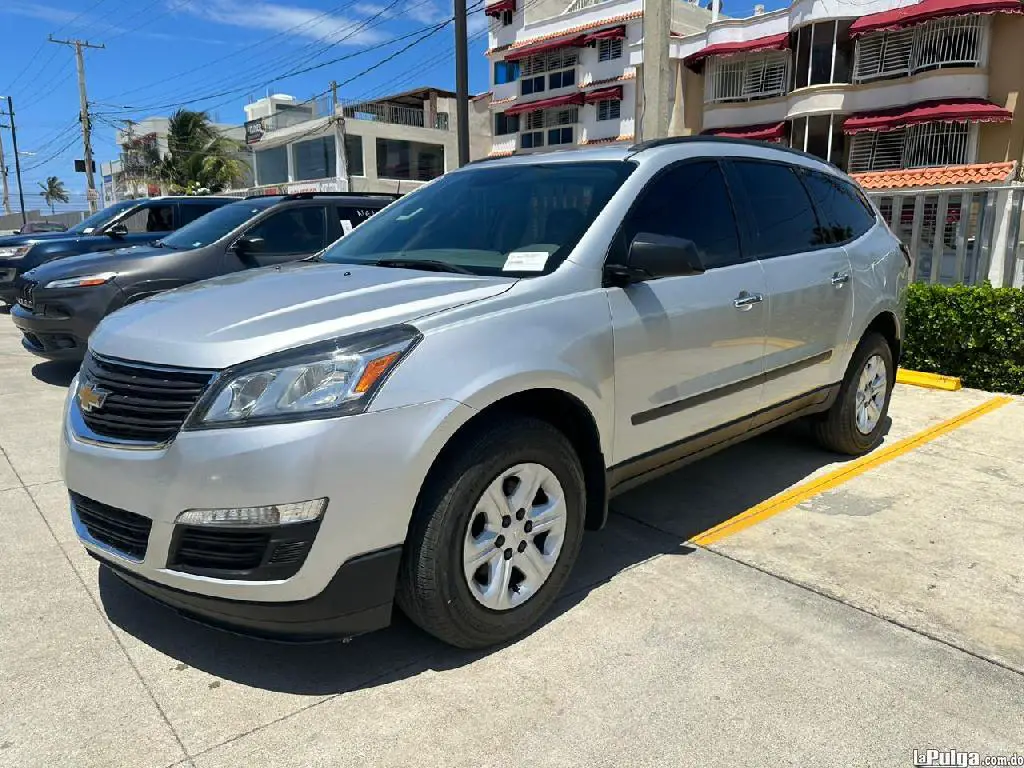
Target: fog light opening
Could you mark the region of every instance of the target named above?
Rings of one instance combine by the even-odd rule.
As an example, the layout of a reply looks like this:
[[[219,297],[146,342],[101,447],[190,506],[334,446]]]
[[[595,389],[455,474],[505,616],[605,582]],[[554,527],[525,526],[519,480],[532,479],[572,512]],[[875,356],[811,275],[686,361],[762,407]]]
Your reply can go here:
[[[314,521],[320,519],[327,505],[327,497],[312,500],[292,503],[242,507],[205,509],[190,509],[179,514],[176,520],[177,524],[200,526],[275,526]]]

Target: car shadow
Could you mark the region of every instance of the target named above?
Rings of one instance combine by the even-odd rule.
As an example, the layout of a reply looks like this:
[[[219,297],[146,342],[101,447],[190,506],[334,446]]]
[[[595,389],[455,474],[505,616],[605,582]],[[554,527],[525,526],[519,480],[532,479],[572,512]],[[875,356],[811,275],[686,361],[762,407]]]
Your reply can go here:
[[[496,649],[472,652],[451,648],[416,628],[396,608],[390,628],[354,639],[311,644],[280,643],[235,634],[198,623],[134,590],[104,565],[99,572],[100,597],[109,619],[117,627],[182,664],[224,679],[267,690],[312,695],[328,695],[373,687],[420,674],[461,667],[493,653]],[[613,499],[608,525],[599,532],[588,533],[567,586],[539,626],[554,620],[584,601],[591,592],[622,573],[656,557],[687,555],[697,550],[687,540],[804,480],[816,471],[845,458],[815,448],[804,425],[794,424],[761,436],[679,470]]]
[[[43,383],[64,388],[68,387],[80,368],[80,362],[56,361],[45,361],[34,365],[31,371],[34,378]]]

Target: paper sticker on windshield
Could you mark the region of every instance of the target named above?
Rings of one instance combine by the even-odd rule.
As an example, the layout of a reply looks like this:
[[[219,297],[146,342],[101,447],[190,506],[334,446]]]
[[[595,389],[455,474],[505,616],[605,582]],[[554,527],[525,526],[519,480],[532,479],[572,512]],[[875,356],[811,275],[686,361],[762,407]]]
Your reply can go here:
[[[344,235],[349,234],[353,229],[353,225],[351,221],[343,218],[340,222]]]
[[[511,252],[508,255],[502,271],[525,271],[523,272],[543,271],[549,256],[548,252]]]

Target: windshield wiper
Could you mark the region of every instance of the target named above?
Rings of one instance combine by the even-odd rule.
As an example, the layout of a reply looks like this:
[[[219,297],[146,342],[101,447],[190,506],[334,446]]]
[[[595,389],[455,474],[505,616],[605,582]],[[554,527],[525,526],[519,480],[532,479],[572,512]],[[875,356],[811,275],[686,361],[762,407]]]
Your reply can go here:
[[[472,271],[461,266],[438,260],[416,259],[389,258],[370,263],[375,266],[400,268],[419,269],[428,271],[458,273],[456,274],[476,275]]]

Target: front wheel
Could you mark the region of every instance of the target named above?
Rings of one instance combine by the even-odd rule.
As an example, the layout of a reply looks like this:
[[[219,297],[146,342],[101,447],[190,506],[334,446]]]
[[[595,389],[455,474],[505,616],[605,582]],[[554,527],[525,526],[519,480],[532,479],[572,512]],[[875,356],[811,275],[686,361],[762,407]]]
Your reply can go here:
[[[863,338],[853,355],[836,400],[829,411],[812,421],[812,429],[817,440],[824,448],[848,455],[859,455],[869,452],[881,442],[895,378],[895,367],[891,348],[884,337],[872,332]]]
[[[474,428],[429,479],[413,516],[400,575],[397,598],[401,608],[417,625],[446,642],[464,648],[483,648],[516,638],[536,623],[560,592],[576,559],[582,538],[585,497],[583,473],[576,452],[564,435],[546,422],[520,417]]]

